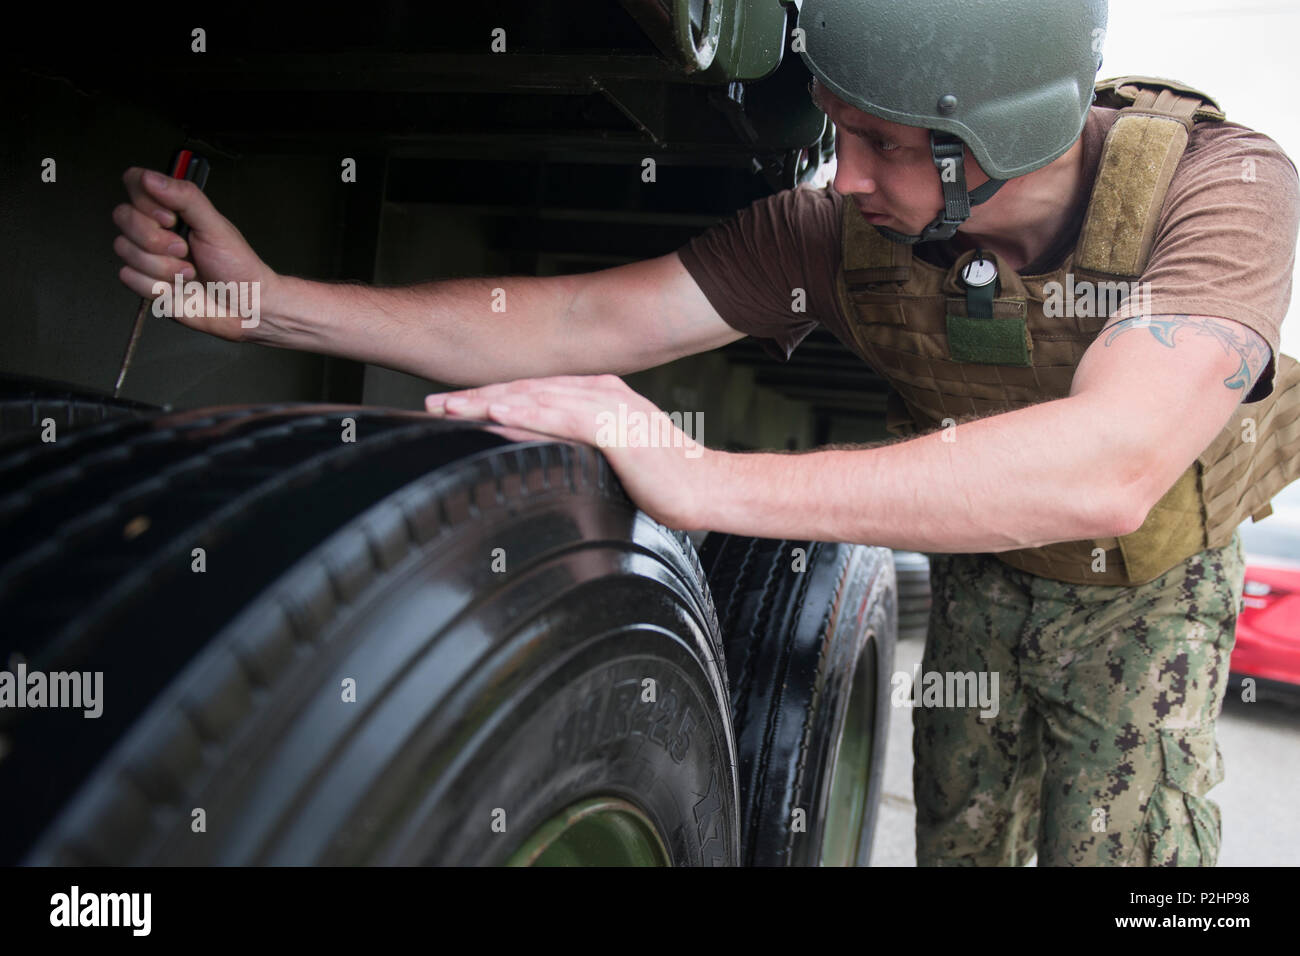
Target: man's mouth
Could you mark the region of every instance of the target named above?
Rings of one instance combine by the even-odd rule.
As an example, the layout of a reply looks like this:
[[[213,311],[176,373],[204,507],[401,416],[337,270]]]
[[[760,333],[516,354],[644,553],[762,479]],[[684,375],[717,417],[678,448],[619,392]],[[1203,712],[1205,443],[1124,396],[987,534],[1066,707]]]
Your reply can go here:
[[[864,218],[871,222],[877,222],[892,218],[886,214],[871,211],[860,204],[857,205]]]

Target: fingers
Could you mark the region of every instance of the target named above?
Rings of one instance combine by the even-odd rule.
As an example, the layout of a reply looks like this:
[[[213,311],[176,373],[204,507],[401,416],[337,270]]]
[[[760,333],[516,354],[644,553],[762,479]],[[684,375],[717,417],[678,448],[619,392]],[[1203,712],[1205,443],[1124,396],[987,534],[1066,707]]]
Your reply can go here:
[[[221,231],[228,223],[194,182],[177,179],[151,170],[138,170],[139,176],[131,177],[129,169],[124,179],[133,203],[145,213],[161,220],[158,211],[171,211],[180,215],[193,231]]]
[[[196,275],[194,265],[175,256],[148,254],[124,236],[118,236],[113,243],[114,250],[129,267],[155,281],[171,282],[178,272],[186,281]]]
[[[195,267],[183,259],[189,252],[188,244],[169,228],[164,228],[164,223],[177,224],[176,214],[162,207],[141,190],[141,180],[146,171],[133,167],[123,176],[132,203],[123,203],[114,208],[112,218],[122,233],[114,240],[113,249],[127,266],[119,274],[125,284],[141,295],[150,296],[150,289],[156,281],[170,282],[179,272],[186,280],[196,275]]]
[[[426,395],[425,403],[427,412],[437,415],[449,415],[460,418],[486,418],[488,409],[490,405],[506,397],[517,404],[536,404],[537,396],[518,389],[509,389],[508,385],[516,383],[505,383],[457,392]]]
[[[184,255],[187,249],[184,243],[175,232],[165,228],[155,219],[128,203],[123,203],[115,207],[112,214],[113,221],[121,231],[124,237],[144,251],[156,254],[170,254],[180,257]]]
[[[153,289],[158,280],[151,276],[143,274],[130,266],[123,266],[118,273],[120,281],[139,296],[151,299],[155,296]]]
[[[425,400],[426,410],[432,414],[453,416],[460,418],[487,418],[489,410],[494,404],[507,403],[515,407],[539,408],[550,405],[563,405],[570,407],[584,401],[599,402],[590,389],[561,388],[535,385],[531,388],[510,388],[517,383],[507,383],[459,392],[428,395]]]
[[[152,195],[146,191],[142,183],[142,176],[147,171],[138,167],[131,167],[124,172],[123,180],[132,204],[136,208],[144,215],[166,227],[170,228],[176,226],[177,218],[174,212],[154,199]]]
[[[428,395],[425,402],[427,410],[442,409],[449,399],[452,408],[485,407],[487,403],[503,395],[516,396],[527,396],[534,400],[549,393],[581,398],[593,396],[594,391],[612,387],[627,389],[621,379],[612,375],[588,375],[584,376],[558,376],[530,379],[523,379]]]
[[[462,390],[427,395],[425,401],[426,411],[441,414],[446,406],[456,410],[469,407],[485,407],[487,401],[493,397],[508,393],[513,385],[516,392],[527,379],[514,382],[502,383]]]
[[[516,393],[499,393],[494,397],[463,398],[456,396],[446,408],[436,402],[439,396],[428,396],[426,406],[431,415],[465,421],[481,421],[513,426],[544,434],[590,441],[585,421],[586,416],[593,419],[600,407],[598,402],[591,401],[585,417],[577,404],[591,398],[590,393],[562,398],[554,392]]]

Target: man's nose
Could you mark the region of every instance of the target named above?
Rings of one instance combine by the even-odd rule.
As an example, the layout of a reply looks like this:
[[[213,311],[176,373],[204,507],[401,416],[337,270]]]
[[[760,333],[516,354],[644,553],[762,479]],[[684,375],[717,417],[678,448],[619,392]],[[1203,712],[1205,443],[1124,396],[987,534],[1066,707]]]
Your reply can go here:
[[[844,144],[844,134],[837,135],[836,162],[836,171],[832,185],[835,191],[842,195],[857,193],[871,194],[877,190],[877,182],[874,177],[874,167],[863,150]]]

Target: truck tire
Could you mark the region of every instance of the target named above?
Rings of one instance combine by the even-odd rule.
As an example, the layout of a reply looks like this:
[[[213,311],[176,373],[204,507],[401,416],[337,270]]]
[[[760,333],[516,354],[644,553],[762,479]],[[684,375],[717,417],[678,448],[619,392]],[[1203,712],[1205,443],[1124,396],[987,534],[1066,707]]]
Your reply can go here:
[[[107,421],[140,415],[160,409],[134,400],[114,398],[60,383],[9,375],[0,375],[0,444],[30,438],[50,431],[47,424],[53,422],[53,438],[76,428],[81,428]]]
[[[896,638],[896,600],[893,562],[889,549],[834,543],[780,540],[709,534],[700,553],[717,605],[725,650],[739,760],[742,864],[763,866],[868,865],[881,790],[890,701],[888,690]]]
[[[714,608],[693,546],[633,507],[604,458],[589,446],[552,439],[512,441],[490,427],[389,410],[332,406],[267,406],[148,416],[7,449],[0,457],[0,621],[0,661],[32,671],[103,674],[98,718],[70,708],[0,709],[0,863],[111,865],[637,863],[729,865],[739,860],[735,758]]]

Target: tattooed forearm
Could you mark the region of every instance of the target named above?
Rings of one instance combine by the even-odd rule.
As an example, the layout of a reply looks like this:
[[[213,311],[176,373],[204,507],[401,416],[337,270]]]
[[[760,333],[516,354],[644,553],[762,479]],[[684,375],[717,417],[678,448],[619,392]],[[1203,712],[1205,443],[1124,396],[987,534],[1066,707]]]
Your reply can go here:
[[[1111,327],[1103,345],[1109,347],[1114,339],[1130,329],[1146,328],[1158,342],[1170,348],[1175,346],[1175,337],[1179,331],[1190,328],[1195,335],[1207,335],[1217,340],[1227,354],[1236,354],[1240,359],[1239,369],[1222,383],[1229,389],[1249,389],[1267,365],[1272,351],[1261,335],[1237,322],[1211,316],[1177,315],[1143,316],[1124,319]]]

